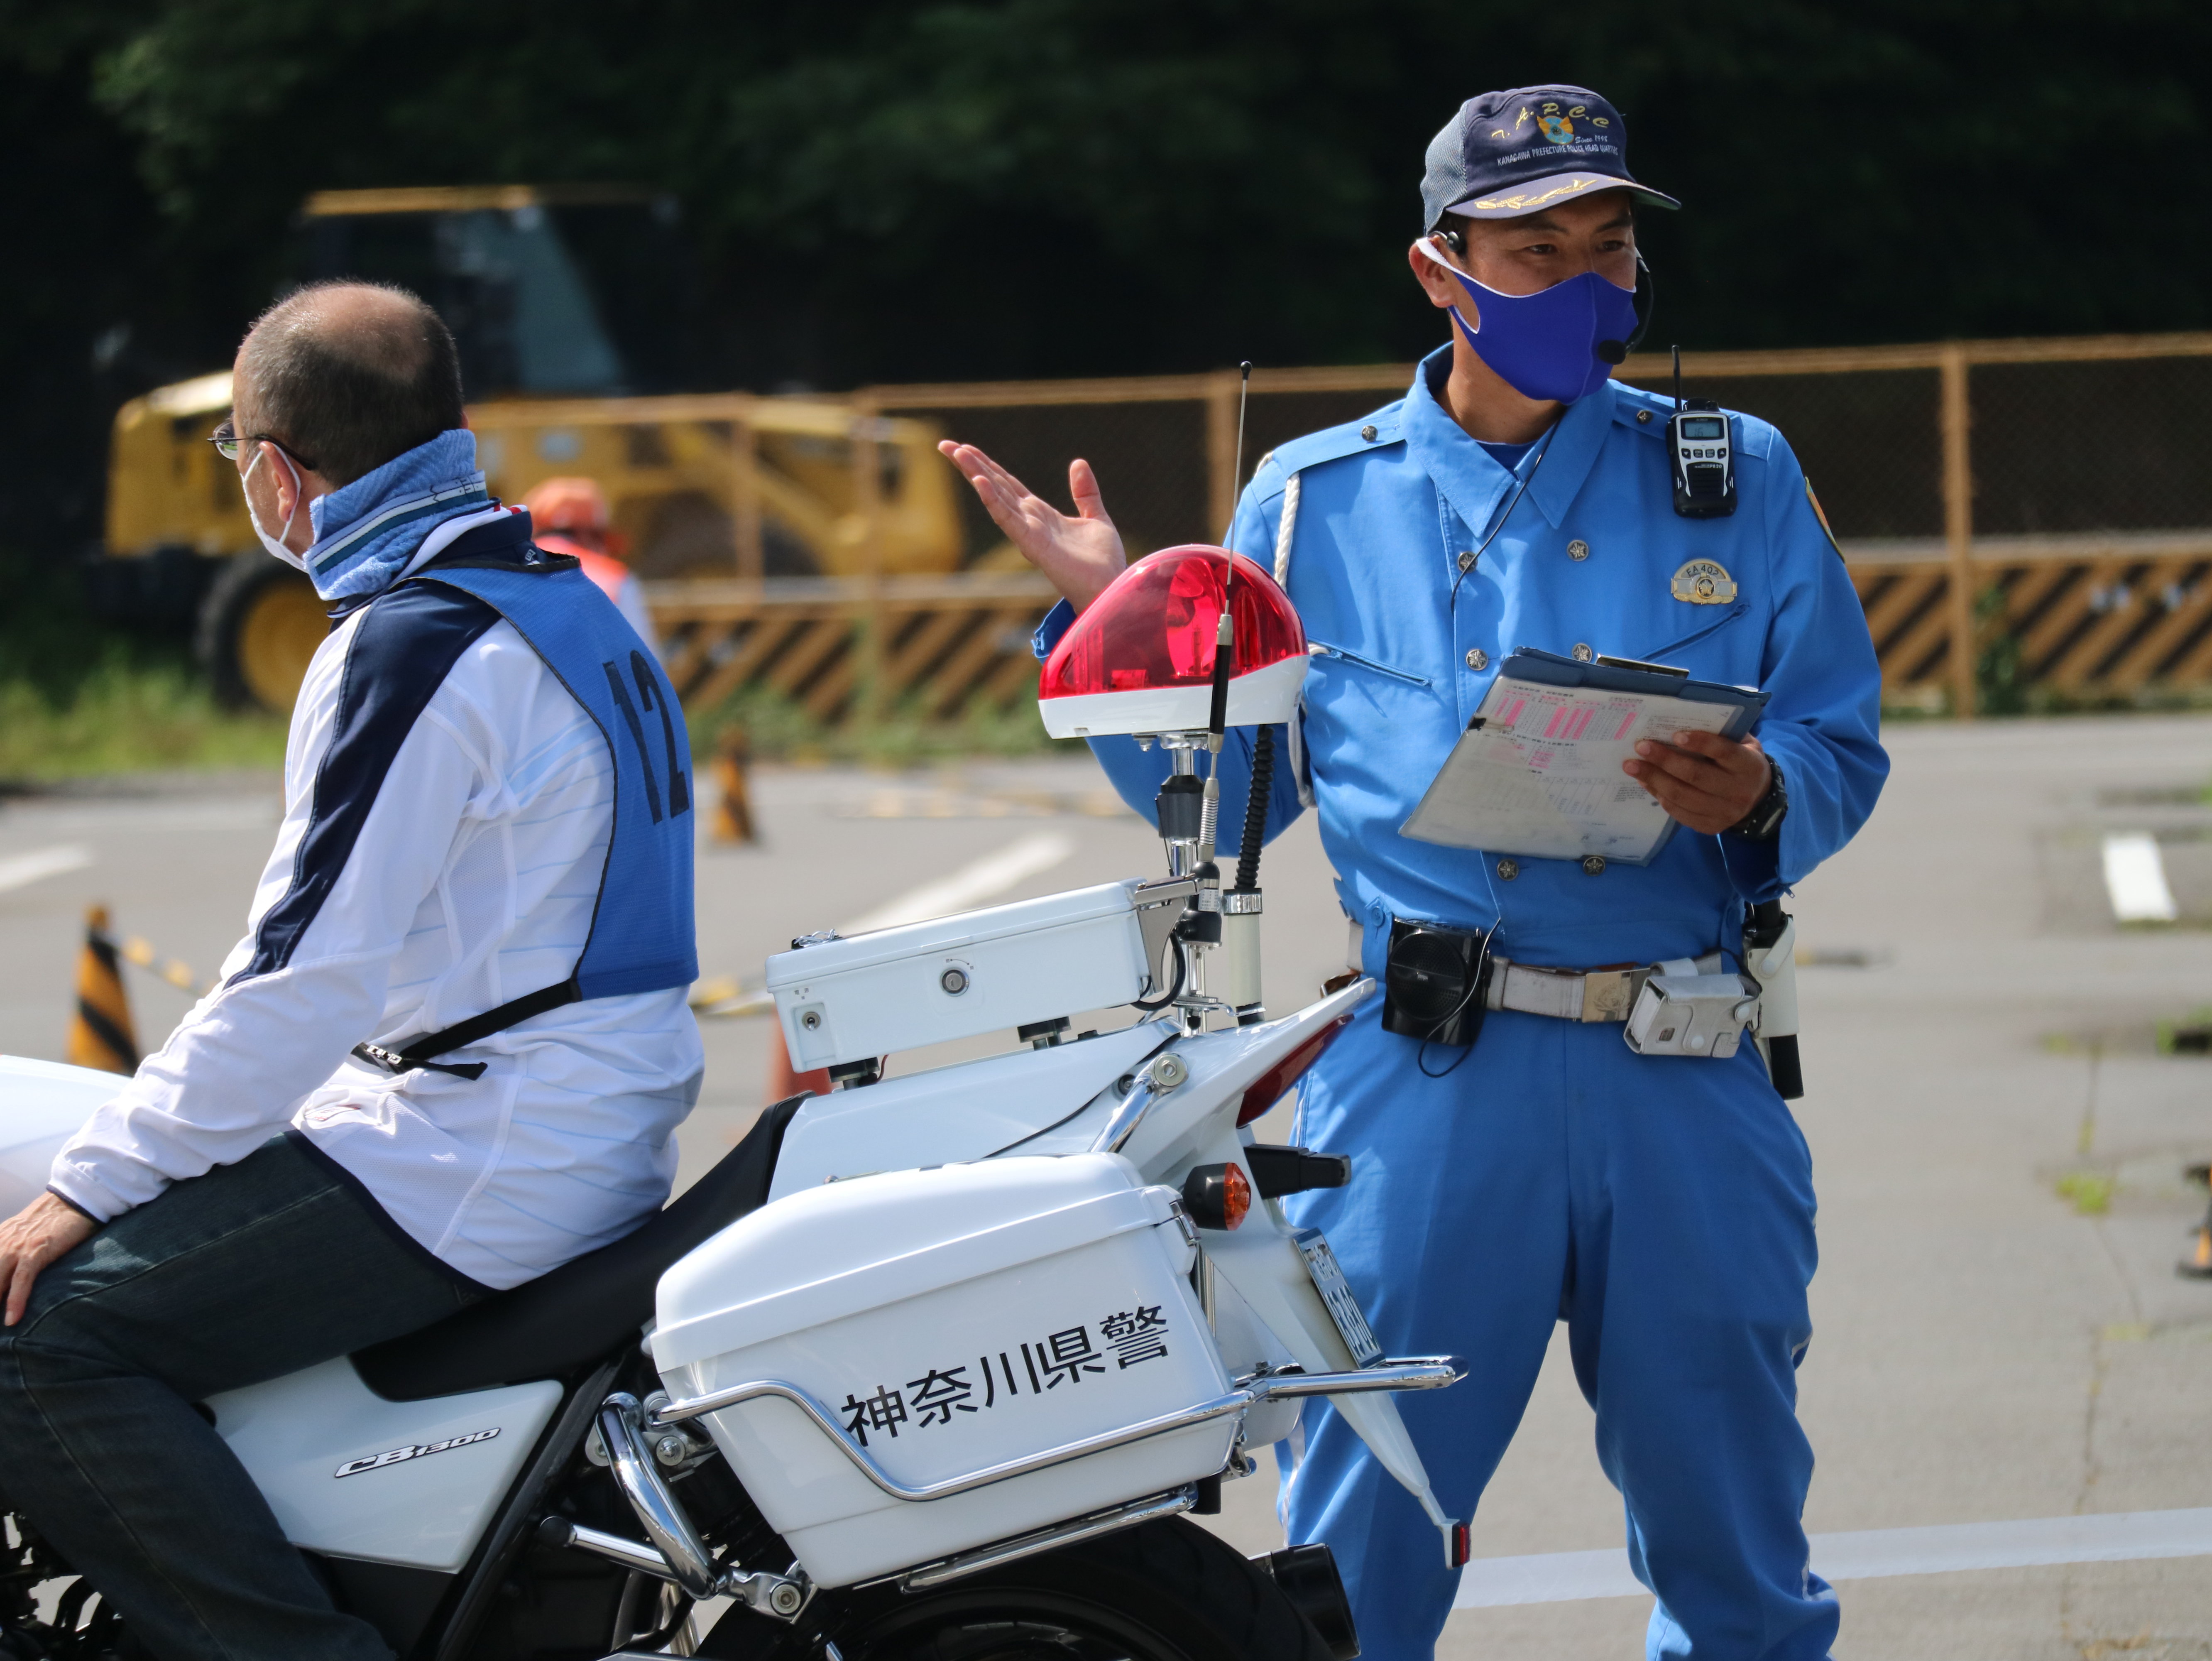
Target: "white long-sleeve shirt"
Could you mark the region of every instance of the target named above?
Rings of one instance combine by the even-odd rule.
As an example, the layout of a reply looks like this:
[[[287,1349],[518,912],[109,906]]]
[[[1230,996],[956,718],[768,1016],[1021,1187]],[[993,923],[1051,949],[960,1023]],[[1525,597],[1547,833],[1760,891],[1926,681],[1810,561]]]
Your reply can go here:
[[[704,1057],[684,988],[566,1004],[438,1059],[488,1065],[478,1080],[419,1069],[396,1077],[349,1056],[363,1039],[392,1049],[566,978],[586,941],[611,831],[615,774],[600,731],[510,624],[498,620],[463,648],[377,778],[349,776],[346,728],[362,727],[360,689],[345,694],[348,657],[367,610],[351,615],[317,651],[295,707],[287,747],[285,818],[222,982],[57,1157],[52,1186],[95,1218],[107,1221],[179,1181],[240,1159],[289,1125],[360,1181],[405,1232],[456,1271],[495,1289],[517,1284],[626,1232],[667,1197],[677,1159],[672,1133],[697,1098]],[[333,828],[351,811],[355,824],[333,856]],[[269,937],[289,929],[287,950],[272,953]]]

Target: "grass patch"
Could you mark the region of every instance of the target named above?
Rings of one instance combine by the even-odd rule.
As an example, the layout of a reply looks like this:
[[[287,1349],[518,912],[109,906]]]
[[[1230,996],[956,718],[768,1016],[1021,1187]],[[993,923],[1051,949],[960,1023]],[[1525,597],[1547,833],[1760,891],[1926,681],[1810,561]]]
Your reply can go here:
[[[2212,1007],[2198,1005],[2177,1019],[2162,1018],[2156,1025],[2156,1047],[2161,1056],[2212,1054],[2212,1044],[2207,1042],[2212,1036]]]
[[[154,770],[276,766],[282,764],[288,722],[275,714],[221,709],[183,654],[112,638],[98,642],[91,664],[81,672],[52,678],[16,672],[6,656],[0,654],[0,779],[31,782]],[[1085,750],[1080,741],[1054,741],[1047,736],[1031,699],[1002,711],[974,711],[951,720],[928,720],[913,708],[900,709],[878,722],[832,725],[809,715],[799,703],[765,688],[750,688],[689,721],[694,755],[704,760],[732,727],[744,731],[754,759],[817,765],[841,763],[894,769],[977,757],[1012,758]]]
[[[111,646],[76,684],[57,697],[27,678],[0,680],[0,779],[40,781],[157,770],[278,766],[283,760],[287,723],[281,715],[220,709],[197,674],[181,662],[137,661],[127,646]]]
[[[2059,1196],[2070,1202],[2077,1215],[2094,1216],[2107,1214],[2116,1186],[2116,1180],[2110,1173],[2081,1171],[2064,1174],[2056,1183],[2056,1190]]]
[[[10,598],[0,612],[0,785],[149,770],[277,766],[282,763],[288,722],[283,715],[218,707],[179,635],[111,628],[92,617],[70,563],[0,547],[0,591]],[[927,717],[911,702],[871,722],[829,723],[812,716],[791,697],[757,686],[742,689],[713,709],[687,714],[695,756],[705,760],[733,727],[744,730],[754,758],[805,765],[839,763],[894,769],[970,757],[1020,757],[1085,751],[1080,741],[1054,741],[1045,734],[1031,697],[1002,710],[974,710],[947,720]]]
[[[0,590],[9,597],[0,611],[0,780],[29,782],[142,770],[278,765],[282,760],[286,726],[284,719],[261,712],[234,712],[217,708],[181,638],[105,628],[89,614],[70,562],[0,548]]]

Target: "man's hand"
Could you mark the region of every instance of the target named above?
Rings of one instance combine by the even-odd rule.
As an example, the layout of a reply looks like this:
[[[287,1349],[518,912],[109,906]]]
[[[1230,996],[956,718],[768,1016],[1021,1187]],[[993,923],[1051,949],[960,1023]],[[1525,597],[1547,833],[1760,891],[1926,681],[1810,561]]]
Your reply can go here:
[[[4,1316],[0,1325],[14,1327],[24,1314],[34,1281],[43,1269],[95,1233],[100,1226],[50,1192],[45,1193],[14,1216],[0,1223],[0,1284],[5,1287]]]
[[[1645,739],[1636,745],[1640,758],[1624,761],[1622,770],[1643,785],[1674,819],[1703,834],[1720,834],[1741,821],[1767,794],[1772,769],[1755,737],[1735,741],[1711,733],[1677,732],[1671,745]]]
[[[1078,459],[1069,465],[1069,489],[1078,513],[1073,517],[1063,514],[975,446],[944,441],[938,447],[966,477],[993,520],[1025,557],[1047,575],[1079,614],[1121,572],[1127,562],[1121,540],[1104,508],[1094,472],[1087,460]]]

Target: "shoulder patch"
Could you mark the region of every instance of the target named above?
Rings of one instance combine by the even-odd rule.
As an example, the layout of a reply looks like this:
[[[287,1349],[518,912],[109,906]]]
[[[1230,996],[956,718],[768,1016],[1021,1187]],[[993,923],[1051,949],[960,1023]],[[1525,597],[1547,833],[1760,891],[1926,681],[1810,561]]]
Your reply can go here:
[[[1843,557],[1842,550],[1808,477],[1804,482],[1807,498],[1815,517],[1832,547],[1839,557]]]

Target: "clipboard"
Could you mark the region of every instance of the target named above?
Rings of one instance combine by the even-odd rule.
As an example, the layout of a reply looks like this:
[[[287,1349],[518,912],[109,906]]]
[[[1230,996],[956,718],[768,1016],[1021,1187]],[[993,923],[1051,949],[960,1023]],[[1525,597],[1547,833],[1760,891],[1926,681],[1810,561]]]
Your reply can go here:
[[[1400,833],[1436,844],[1534,858],[1583,859],[1593,855],[1633,865],[1647,865],[1662,852],[1677,824],[1637,782],[1620,770],[1639,741],[1689,728],[1739,739],[1757,722],[1768,701],[1762,691],[1692,679],[1682,669],[1616,659],[1586,661],[1523,647],[1505,659],[1474,717]]]

